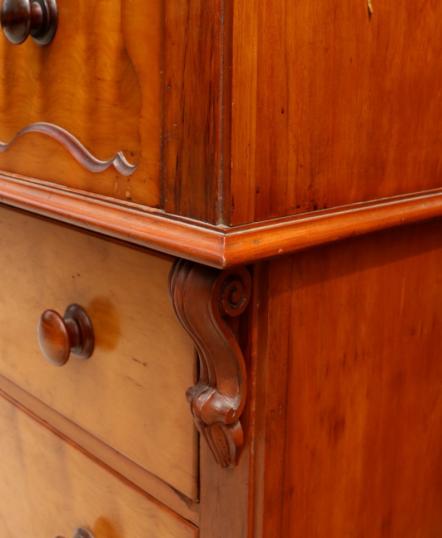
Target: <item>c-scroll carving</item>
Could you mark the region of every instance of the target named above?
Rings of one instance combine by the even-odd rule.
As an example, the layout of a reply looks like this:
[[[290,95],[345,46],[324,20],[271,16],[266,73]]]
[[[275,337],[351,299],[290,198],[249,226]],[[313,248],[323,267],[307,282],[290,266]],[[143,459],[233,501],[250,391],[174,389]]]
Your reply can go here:
[[[200,361],[200,376],[196,385],[187,390],[187,395],[196,426],[207,442],[217,462],[223,467],[230,467],[236,464],[239,451],[244,441],[244,434],[240,419],[244,409],[247,393],[247,375],[244,357],[235,333],[227,320],[241,315],[247,307],[251,293],[251,278],[249,272],[244,268],[228,270],[222,272],[191,262],[180,260],[173,267],[170,277],[170,292],[177,317],[194,341]]]

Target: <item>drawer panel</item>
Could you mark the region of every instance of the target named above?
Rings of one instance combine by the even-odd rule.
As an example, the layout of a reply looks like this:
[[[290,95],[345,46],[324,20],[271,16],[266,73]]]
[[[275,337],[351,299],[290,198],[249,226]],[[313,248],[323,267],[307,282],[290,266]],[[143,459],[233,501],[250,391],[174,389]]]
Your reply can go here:
[[[0,34],[0,140],[9,146],[0,146],[0,169],[124,199],[154,205],[159,204],[159,191],[161,108],[160,88],[161,2],[157,0],[148,1],[58,0],[59,24],[54,40],[43,48],[29,39],[19,46],[11,44]],[[93,158],[108,164],[98,165]],[[44,126],[34,124],[42,122],[49,124]],[[124,160],[116,156],[120,153]]]
[[[138,250],[9,209],[0,208],[0,246],[3,258],[0,268],[0,278],[5,292],[0,295],[0,373],[54,409],[190,498],[195,498],[197,457],[196,436],[185,396],[186,388],[193,384],[195,364],[194,350],[190,339],[176,320],[168,295],[168,274],[174,259]],[[92,357],[85,361],[72,356],[65,366],[58,368],[46,362],[39,348],[36,328],[40,316],[45,309],[52,308],[62,313],[70,303],[78,303],[88,312],[94,326],[96,346]]]
[[[145,538],[149,536],[157,538],[192,538],[197,536],[196,528],[141,494],[90,460],[79,451],[65,442],[4,400],[0,398],[0,497],[0,535],[4,538],[30,537],[37,538],[52,538],[56,536],[72,538],[74,529],[81,527],[89,528],[96,538]]]

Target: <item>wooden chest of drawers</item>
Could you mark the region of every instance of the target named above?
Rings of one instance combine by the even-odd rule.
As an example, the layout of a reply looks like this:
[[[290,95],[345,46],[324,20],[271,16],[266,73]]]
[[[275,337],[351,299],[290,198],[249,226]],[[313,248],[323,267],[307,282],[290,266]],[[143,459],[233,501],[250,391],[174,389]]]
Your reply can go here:
[[[140,0],[3,0],[0,4],[4,36],[0,40],[0,282],[0,538],[440,538],[442,534],[442,316],[442,165],[440,20],[442,8],[437,2],[316,1]]]

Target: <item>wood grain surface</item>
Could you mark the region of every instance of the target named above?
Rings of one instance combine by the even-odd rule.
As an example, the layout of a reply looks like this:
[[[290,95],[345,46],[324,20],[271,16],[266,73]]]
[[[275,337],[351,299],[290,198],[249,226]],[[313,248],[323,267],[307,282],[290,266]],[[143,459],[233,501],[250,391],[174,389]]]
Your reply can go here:
[[[232,75],[232,133],[231,216],[224,221],[235,224],[338,206],[344,204],[439,187],[442,180],[442,139],[440,83],[442,76],[442,49],[438,22],[442,15],[442,5],[435,1],[372,2],[373,14],[369,16],[367,2],[348,0],[337,2],[251,0],[234,3]]]
[[[220,90],[223,29],[222,2],[217,0],[134,1],[120,0],[110,3],[104,0],[65,0],[59,4],[59,23],[55,40],[45,47],[39,47],[30,39],[19,47],[11,44],[0,35],[0,142],[9,145],[0,152],[0,169],[153,207],[162,207],[187,216],[216,221],[220,195],[220,143],[222,100]],[[91,158],[86,156],[85,149],[97,160],[111,163],[119,152],[135,170],[131,175],[122,174],[111,165],[107,170],[91,172]],[[76,139],[75,147],[83,146],[78,160],[69,151],[68,137]],[[47,122],[46,134],[32,126],[36,123]],[[16,135],[26,128],[30,131],[15,139]]]
[[[96,437],[163,480],[189,498],[196,498],[197,456],[194,426],[185,399],[185,390],[193,384],[195,361],[192,342],[176,319],[168,295],[168,276],[173,260],[115,244],[92,236],[3,208],[0,212],[0,248],[4,254],[0,272],[5,291],[0,297],[0,324],[2,328],[2,344],[0,348],[0,373]],[[72,302],[83,306],[91,318],[95,334],[95,351],[89,360],[72,359],[61,369],[47,363],[38,346],[37,325],[41,314],[47,307],[62,311]]]
[[[137,492],[125,483],[95,464],[80,452],[34,421],[1,397],[0,400],[0,458],[2,462],[0,469],[0,533],[3,538],[13,538],[29,536],[40,538],[60,536],[70,538],[77,527],[89,528],[96,538],[145,538],[149,536],[157,538],[197,538],[197,529],[183,519]]]
[[[70,444],[74,446],[100,465],[114,474],[123,478],[145,494],[151,497],[187,520],[197,525],[199,524],[199,504],[198,500],[193,501],[156,476],[101,441],[91,434],[32,395],[4,377],[0,375],[0,395],[7,400]]]
[[[259,432],[257,454],[257,520],[264,537],[388,538],[438,538],[442,532],[442,458],[442,409],[440,396],[442,385],[441,341],[442,267],[441,222],[434,222],[376,234],[280,259],[265,265],[260,322],[257,427]]]
[[[28,210],[135,244],[218,268],[224,268],[258,261],[353,236],[442,216],[442,189],[383,199],[369,203],[355,204],[329,210],[233,227],[215,226],[198,222],[193,219],[179,218],[151,209],[143,211],[131,204],[114,204],[101,197],[93,197],[43,183],[0,174],[0,202],[15,207]]]
[[[102,0],[73,2],[69,0],[60,5],[60,25],[54,41],[43,49],[30,41],[16,47],[0,39],[0,141],[9,143],[21,130],[38,121],[63,128],[99,160],[111,163],[119,151],[135,170],[131,176],[120,173],[112,166],[98,173],[89,172],[85,155],[77,160],[68,151],[65,137],[28,133],[18,138],[0,156],[0,169],[152,207],[214,224],[236,225],[437,188],[441,185],[441,126],[435,119],[442,113],[439,84],[442,74],[441,49],[437,24],[442,14],[437,2],[400,2],[375,5],[370,16],[367,3],[345,0],[337,6],[300,1],[233,3],[227,0],[178,0],[164,3],[121,0],[110,5]]]
[[[230,47],[231,38],[230,25],[230,0],[175,0],[171,2],[163,2],[164,15],[163,34],[164,90],[164,114],[162,196],[161,206],[168,212],[217,223],[223,220],[223,199],[227,181],[225,175],[229,170],[229,160],[225,158],[225,144],[229,141],[228,127],[230,79],[225,73],[228,69],[224,51]]]
[[[18,131],[35,122],[49,122],[65,129],[76,138],[97,158],[107,160],[121,150],[128,160],[138,166],[134,176],[125,177],[113,169],[93,175],[83,166],[75,161],[62,144],[42,134],[28,134],[17,140],[7,152],[0,154],[0,165],[2,169],[124,199],[132,199],[153,205],[159,204],[160,134],[161,129],[160,86],[160,2],[155,0],[146,5],[142,2],[106,2],[99,0],[93,2],[68,0],[59,5],[59,24],[55,40],[47,47],[39,47],[30,40],[19,46],[10,45],[3,36],[0,40],[0,139],[4,142],[11,141]],[[141,34],[149,46],[139,47]]]

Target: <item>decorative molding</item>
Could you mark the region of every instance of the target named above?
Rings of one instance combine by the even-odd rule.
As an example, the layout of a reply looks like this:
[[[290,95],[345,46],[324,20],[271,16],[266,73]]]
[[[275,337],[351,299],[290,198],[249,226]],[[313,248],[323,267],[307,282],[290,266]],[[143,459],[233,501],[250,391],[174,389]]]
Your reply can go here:
[[[6,152],[14,143],[19,138],[28,134],[37,133],[45,135],[53,139],[63,146],[83,167],[93,173],[98,173],[103,172],[112,166],[121,174],[125,176],[129,176],[133,174],[137,167],[129,162],[121,150],[114,156],[107,160],[101,160],[97,158],[73,135],[65,129],[55,124],[44,122],[37,122],[29,125],[18,131],[11,141],[7,142],[0,142],[0,153]]]
[[[237,268],[221,272],[189,261],[178,260],[171,271],[170,280],[170,293],[177,317],[194,341],[200,361],[200,375],[197,384],[187,390],[187,395],[196,426],[207,442],[217,462],[223,467],[231,467],[236,465],[238,455],[244,441],[244,434],[240,419],[245,405],[247,393],[247,375],[244,357],[234,331],[228,322],[228,318],[236,318],[244,313],[251,295],[251,276],[245,268]]]
[[[218,226],[166,213],[160,210],[54,184],[10,174],[0,173],[0,203],[19,208],[145,247],[221,269],[253,263],[265,259],[288,254],[336,241],[398,226],[424,221],[442,216],[442,189],[420,192],[340,207],[332,209],[234,227]]]

